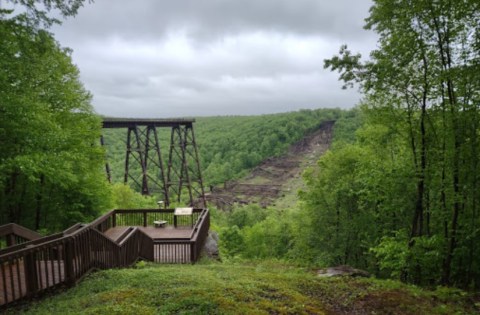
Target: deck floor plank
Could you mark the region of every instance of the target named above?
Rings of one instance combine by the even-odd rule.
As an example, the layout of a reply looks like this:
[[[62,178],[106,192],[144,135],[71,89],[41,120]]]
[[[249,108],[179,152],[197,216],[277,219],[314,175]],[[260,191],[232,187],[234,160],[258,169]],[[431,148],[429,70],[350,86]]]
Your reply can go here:
[[[153,239],[189,239],[192,232],[192,227],[176,227],[170,226],[162,227],[158,228],[150,226],[145,227],[141,226],[143,227],[139,227],[143,232]],[[118,226],[109,229],[103,233],[113,241],[117,241],[120,237],[130,226]]]

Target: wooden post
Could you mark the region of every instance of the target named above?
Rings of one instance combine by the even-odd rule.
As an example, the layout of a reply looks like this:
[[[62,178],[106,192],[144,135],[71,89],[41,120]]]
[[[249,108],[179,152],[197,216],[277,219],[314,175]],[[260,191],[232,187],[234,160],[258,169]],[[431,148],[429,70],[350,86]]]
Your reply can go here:
[[[192,264],[194,264],[196,260],[196,251],[195,244],[196,246],[195,242],[190,242],[190,259]]]
[[[75,283],[74,266],[73,268],[74,258],[74,250],[73,248],[74,244],[74,240],[72,237],[71,239],[67,241],[64,245],[65,250],[64,261],[65,277],[65,281],[68,285],[72,285]]]
[[[143,212],[143,226],[146,227],[147,227],[147,213],[145,212]]]
[[[25,272],[25,279],[26,283],[27,295],[31,295],[35,294],[38,290],[38,278],[36,264],[36,253],[33,251],[25,255],[25,266],[24,264]]]
[[[6,239],[7,247],[9,247],[15,245],[16,245],[15,235],[12,233],[7,235],[6,234]]]

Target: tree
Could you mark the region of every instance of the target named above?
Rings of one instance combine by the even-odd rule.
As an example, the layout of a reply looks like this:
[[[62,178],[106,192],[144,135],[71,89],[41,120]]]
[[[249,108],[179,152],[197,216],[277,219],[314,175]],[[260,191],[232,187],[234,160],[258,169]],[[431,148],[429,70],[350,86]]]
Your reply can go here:
[[[80,8],[86,0],[5,0],[9,3],[16,6],[22,6],[25,12],[20,15],[20,21],[34,27],[38,28],[41,26],[48,28],[53,24],[61,24],[61,21],[53,17],[49,16],[50,11],[55,10],[63,17],[75,16]],[[91,2],[94,0],[88,0]],[[12,11],[8,12],[12,14]]]
[[[14,222],[38,229],[58,230],[76,222],[90,220],[109,204],[109,191],[102,170],[104,151],[97,145],[101,128],[100,118],[94,113],[90,103],[91,97],[80,82],[78,69],[72,64],[69,50],[61,48],[48,32],[24,23],[24,17],[7,18],[8,12],[2,11],[0,17],[0,38],[2,38],[0,52],[0,86],[0,140],[2,147],[0,154],[0,167],[1,223]]]
[[[388,115],[395,119],[390,122],[405,139],[411,153],[412,181],[416,188],[415,203],[407,215],[411,221],[408,231],[408,251],[415,254],[417,244],[427,244],[426,240],[440,237],[441,241],[435,243],[442,258],[441,279],[435,279],[445,284],[454,283],[465,285],[477,283],[480,277],[479,262],[473,253],[466,256],[465,252],[479,253],[474,244],[479,242],[477,206],[478,192],[478,129],[480,97],[480,74],[479,70],[480,50],[480,5],[479,1],[377,0],[371,8],[366,28],[376,31],[379,36],[378,49],[372,52],[369,61],[362,62],[360,55],[351,53],[344,45],[340,51],[340,55],[325,61],[325,67],[339,71],[347,87],[359,82],[369,110],[377,111],[373,115],[380,119]],[[426,280],[422,271],[430,268],[410,254],[402,275],[403,279],[421,283]],[[465,261],[471,266],[468,271],[460,267]]]

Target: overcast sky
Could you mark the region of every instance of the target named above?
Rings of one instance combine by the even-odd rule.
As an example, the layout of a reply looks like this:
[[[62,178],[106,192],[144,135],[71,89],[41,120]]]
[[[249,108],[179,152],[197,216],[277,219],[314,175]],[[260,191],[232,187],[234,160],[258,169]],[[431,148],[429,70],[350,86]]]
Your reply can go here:
[[[91,4],[86,3],[75,18],[68,19],[60,26],[52,29],[62,46],[73,48],[73,61],[80,68],[82,82],[93,95],[93,104],[98,114],[122,117],[168,117],[259,114],[290,111],[305,108],[340,107],[349,108],[355,105],[360,97],[356,90],[342,90],[337,74],[323,69],[323,60],[336,54],[341,44],[347,43],[352,50],[361,52],[364,57],[375,47],[376,36],[362,28],[371,4],[371,0],[177,0],[173,1],[145,0],[132,1],[124,0],[96,0]]]

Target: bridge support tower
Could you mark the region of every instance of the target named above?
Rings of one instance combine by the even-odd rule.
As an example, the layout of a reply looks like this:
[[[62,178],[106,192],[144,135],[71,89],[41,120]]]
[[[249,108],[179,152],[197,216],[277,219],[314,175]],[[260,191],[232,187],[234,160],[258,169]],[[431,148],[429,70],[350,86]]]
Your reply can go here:
[[[103,128],[122,128],[127,130],[126,139],[126,147],[124,175],[124,183],[134,186],[145,195],[158,194],[162,197],[166,208],[174,202],[180,205],[200,205],[206,208],[206,203],[197,145],[195,139],[193,127],[194,119],[132,119],[104,118],[103,123]],[[169,145],[167,137],[160,139],[160,130],[170,129]],[[110,166],[106,164],[107,177],[111,181]],[[168,147],[168,155],[164,152],[163,147]],[[105,144],[103,135],[100,143]]]

